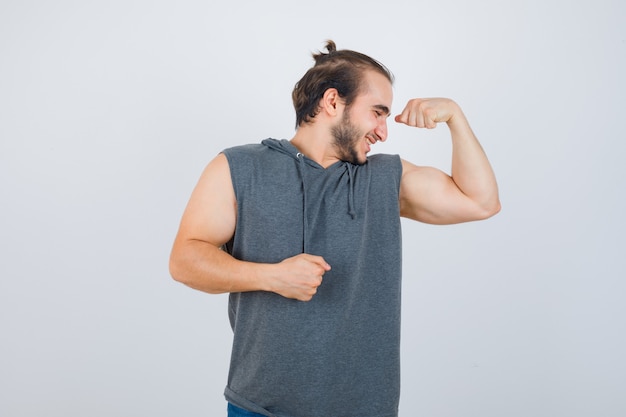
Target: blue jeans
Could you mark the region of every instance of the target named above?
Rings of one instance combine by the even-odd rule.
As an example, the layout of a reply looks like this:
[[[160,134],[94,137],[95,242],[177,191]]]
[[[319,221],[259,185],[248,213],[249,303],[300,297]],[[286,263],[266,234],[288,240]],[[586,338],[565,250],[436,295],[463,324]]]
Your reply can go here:
[[[235,406],[233,404],[229,403],[228,404],[228,416],[226,417],[265,417],[265,416],[261,414],[248,411]]]

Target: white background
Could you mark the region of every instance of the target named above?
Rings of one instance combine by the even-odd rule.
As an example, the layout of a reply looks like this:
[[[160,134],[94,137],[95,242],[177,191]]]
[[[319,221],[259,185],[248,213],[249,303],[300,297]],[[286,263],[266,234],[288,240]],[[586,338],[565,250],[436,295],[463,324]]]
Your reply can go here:
[[[379,0],[296,2],[279,1],[241,2],[117,0],[101,1],[55,1],[1,0],[0,17],[0,416],[225,416],[223,395],[231,340],[225,297],[198,293],[170,279],[167,267],[169,252],[184,206],[204,166],[223,148],[269,137],[292,138],[294,119],[290,98],[292,86],[312,63],[311,55],[330,37],[338,46],[368,53],[385,64],[396,74],[394,115],[414,96],[452,96],[463,108],[495,167],[501,191],[502,212],[488,221],[445,227],[404,222],[403,382],[400,416],[529,417],[626,416],[626,256],[624,212],[625,144],[626,4],[617,0],[545,1]],[[390,122],[390,140],[375,147],[376,152],[398,153],[409,161],[449,169],[450,146],[445,126],[426,132]]]

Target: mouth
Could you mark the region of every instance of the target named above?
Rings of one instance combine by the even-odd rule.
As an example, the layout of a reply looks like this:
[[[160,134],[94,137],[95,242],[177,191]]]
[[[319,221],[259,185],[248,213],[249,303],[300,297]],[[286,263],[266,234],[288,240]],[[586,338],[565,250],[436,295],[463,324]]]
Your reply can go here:
[[[373,134],[369,134],[365,136],[366,140],[365,145],[366,143],[366,152],[370,152],[371,149],[371,145],[375,145],[378,140],[378,138]]]
[[[373,145],[374,144],[379,140],[377,136],[375,134],[371,133],[371,134],[366,135],[366,139],[370,142],[369,143]]]

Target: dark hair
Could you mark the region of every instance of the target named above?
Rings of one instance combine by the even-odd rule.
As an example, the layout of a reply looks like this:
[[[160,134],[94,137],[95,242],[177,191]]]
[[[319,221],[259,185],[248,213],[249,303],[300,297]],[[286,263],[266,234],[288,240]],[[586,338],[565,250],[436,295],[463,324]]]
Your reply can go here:
[[[393,75],[384,65],[372,58],[361,53],[349,50],[337,50],[336,45],[332,40],[328,40],[326,44],[327,53],[319,52],[313,55],[315,63],[296,84],[292,93],[293,102],[296,113],[296,129],[302,124],[310,122],[319,112],[319,103],[328,88],[334,88],[338,91],[338,95],[343,99],[346,106],[350,105],[361,91],[363,77],[366,70],[373,70],[385,76],[393,84]]]

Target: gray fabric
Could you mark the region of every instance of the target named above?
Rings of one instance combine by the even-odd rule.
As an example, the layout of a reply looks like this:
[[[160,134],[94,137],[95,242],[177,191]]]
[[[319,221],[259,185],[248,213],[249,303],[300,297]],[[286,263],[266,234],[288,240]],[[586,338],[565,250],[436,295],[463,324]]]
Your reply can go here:
[[[240,146],[223,151],[229,162],[238,208],[236,233],[225,249],[236,258],[254,262],[274,263],[303,252],[323,256],[332,268],[324,277],[316,295],[308,302],[287,299],[275,293],[263,292],[232,293],[229,300],[229,316],[234,335],[230,371],[225,396],[232,404],[264,415],[282,417],[397,417],[400,378],[399,365],[401,275],[401,237],[398,196],[401,173],[400,158],[395,155],[372,155],[362,167],[339,161],[326,169],[302,155],[286,140],[267,139],[260,144]]]

